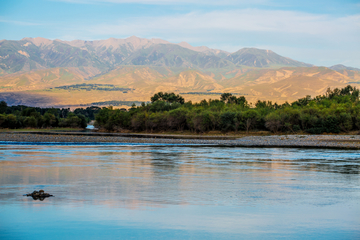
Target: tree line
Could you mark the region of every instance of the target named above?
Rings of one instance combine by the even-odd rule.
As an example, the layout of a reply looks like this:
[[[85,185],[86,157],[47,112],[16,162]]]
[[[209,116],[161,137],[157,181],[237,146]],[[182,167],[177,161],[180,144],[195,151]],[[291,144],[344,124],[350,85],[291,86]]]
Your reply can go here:
[[[4,101],[0,101],[0,128],[18,129],[19,128],[46,128],[61,127],[82,128],[86,128],[88,122],[95,119],[95,115],[100,111],[100,108],[94,106],[85,108],[76,108],[73,112],[68,108],[48,108],[30,107],[21,105],[15,106],[7,106],[7,103]]]
[[[198,103],[187,102],[180,95],[160,92],[154,95],[149,103],[142,103],[139,107],[134,106],[126,112],[110,107],[101,109],[95,118],[97,126],[107,131],[120,131],[125,130],[154,132],[159,131],[188,130],[193,132],[202,133],[215,130],[224,132],[237,131],[269,130],[274,133],[294,133],[303,132],[316,134],[325,133],[334,133],[347,132],[360,129],[360,113],[359,90],[349,85],[341,89],[327,90],[325,94],[314,97],[307,96],[291,103],[277,104],[270,101],[258,101],[251,107],[244,96],[237,97],[229,93],[223,93],[219,99],[202,100]]]
[[[96,106],[102,105],[102,106],[106,105],[104,106],[121,106],[123,105],[128,106],[139,105],[137,106],[141,105],[142,102],[138,101],[119,101],[114,100],[110,101],[96,102],[91,103],[91,105]]]
[[[63,86],[55,87],[55,89],[72,90],[77,89],[90,91],[93,90],[112,91],[121,91],[125,92],[134,90],[136,89],[128,88],[123,88],[117,87],[111,84],[86,84],[84,83],[82,84],[69,85]]]
[[[197,95],[221,95],[224,93],[214,92],[185,92],[183,93],[179,93],[182,94]],[[235,93],[230,93],[233,95],[247,95],[249,94]]]

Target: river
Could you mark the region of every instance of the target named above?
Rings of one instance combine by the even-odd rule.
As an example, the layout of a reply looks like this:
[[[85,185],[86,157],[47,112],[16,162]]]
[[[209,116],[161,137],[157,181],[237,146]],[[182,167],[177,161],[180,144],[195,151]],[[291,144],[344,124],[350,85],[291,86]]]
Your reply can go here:
[[[351,150],[276,148],[247,148],[154,144],[104,144],[100,145],[64,144],[20,144],[2,143],[0,147],[0,239],[149,239],[342,239],[360,239],[360,150]],[[41,189],[55,196],[40,201],[22,195]]]

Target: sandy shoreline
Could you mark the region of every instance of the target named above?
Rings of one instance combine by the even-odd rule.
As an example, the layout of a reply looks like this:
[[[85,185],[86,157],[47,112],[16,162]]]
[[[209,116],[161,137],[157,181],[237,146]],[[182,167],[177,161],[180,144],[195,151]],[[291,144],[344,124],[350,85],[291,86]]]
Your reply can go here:
[[[0,144],[9,144],[9,142],[24,143],[94,143],[98,144],[105,143],[134,143],[183,144],[206,145],[231,146],[244,147],[287,147],[332,148],[339,148],[360,149],[360,135],[283,135],[261,136],[225,137],[217,137],[205,136],[200,139],[193,139],[197,136],[174,136],[172,137],[168,135],[143,135],[135,136],[135,134],[125,136],[110,134],[100,134],[64,133],[18,133],[12,132],[14,133],[0,133]]]

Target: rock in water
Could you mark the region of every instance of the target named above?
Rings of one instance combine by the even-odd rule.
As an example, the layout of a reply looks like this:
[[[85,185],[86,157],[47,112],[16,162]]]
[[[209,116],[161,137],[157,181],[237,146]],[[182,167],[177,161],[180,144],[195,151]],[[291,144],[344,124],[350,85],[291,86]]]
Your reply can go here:
[[[50,197],[54,196],[48,193],[45,193],[44,190],[35,191],[37,190],[34,191],[31,193],[26,194],[26,196],[31,196],[34,200],[38,200],[43,201],[45,198]]]

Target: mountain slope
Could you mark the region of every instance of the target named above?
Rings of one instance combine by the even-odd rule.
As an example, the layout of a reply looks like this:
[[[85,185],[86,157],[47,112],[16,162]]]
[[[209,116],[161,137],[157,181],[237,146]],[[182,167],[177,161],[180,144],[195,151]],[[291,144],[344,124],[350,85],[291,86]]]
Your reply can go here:
[[[272,67],[276,66],[278,67],[283,66],[306,67],[311,67],[312,65],[296,61],[289,58],[283,57],[269,50],[265,50],[253,48],[243,48],[236,52],[229,55],[225,59],[230,61],[234,63],[235,65],[239,66],[243,65],[251,67]]]
[[[251,86],[244,87],[242,91],[251,94],[247,98],[253,102],[254,102],[258,99],[265,100],[270,100],[282,103],[286,101],[291,102],[304,97],[307,95],[314,97],[325,93],[326,89],[330,88],[332,89],[337,88],[341,88],[346,86],[346,84],[336,81],[329,80],[325,79],[321,79],[317,77],[313,76],[293,76],[274,83],[267,83]]]
[[[360,69],[351,67],[348,67],[341,64],[336,64],[338,65],[334,65],[330,67],[329,68],[336,71],[344,70],[359,71],[360,71]]]
[[[227,87],[231,87],[239,85],[250,86],[261,84],[266,84],[275,83],[282,80],[287,79],[291,77],[315,77],[321,80],[328,80],[338,82],[343,84],[360,80],[357,76],[350,76],[346,75],[334,70],[324,67],[285,67],[278,69],[260,69],[249,71],[239,76],[234,77],[229,79],[223,80],[221,84]]]
[[[82,71],[78,68],[53,68],[49,69],[35,70],[24,73],[19,73],[11,74],[4,76],[0,78],[0,91],[13,91],[36,90],[40,90],[66,85],[78,84],[85,83],[85,79],[90,75],[98,73],[97,69],[89,68],[82,68]]]
[[[219,84],[216,81],[209,76],[201,72],[194,70],[189,70],[180,73],[175,76],[168,78],[166,82],[167,85],[176,87],[178,91],[202,91],[219,90],[224,88]]]
[[[67,44],[57,41],[49,41],[38,43],[41,41],[35,41],[35,43],[25,39],[18,41],[0,41],[0,68],[9,73],[12,73],[20,71],[29,71],[35,69],[41,69],[59,67],[94,67],[101,70],[109,67],[107,63],[100,60],[97,56],[79,48],[73,47]]]
[[[162,69],[162,71],[157,71],[151,67],[143,66],[121,66],[105,74],[87,81],[87,83],[94,84],[98,83],[105,84],[111,84],[122,87],[129,87],[138,89],[139,88],[147,86],[150,83],[157,82],[158,79],[164,79],[166,76],[160,72],[166,72],[166,69]]]
[[[224,58],[230,54],[231,53],[222,50],[214,49],[209,48],[205,46],[195,47],[191,46],[190,44],[185,42],[180,42],[182,43],[176,44],[184,48],[186,48],[195,51],[204,53],[208,55],[213,55],[217,56],[221,58]]]
[[[117,86],[133,88],[137,91],[146,92],[150,94],[160,91],[187,91],[198,90],[202,91],[207,90],[222,89],[223,87],[217,83],[213,78],[197,70],[188,70],[178,73],[173,73],[168,76],[160,73],[162,69],[143,66],[122,66],[102,76],[86,81],[90,84],[112,84]],[[163,68],[162,72],[164,72]]]
[[[219,57],[212,55],[207,55],[203,53],[184,48],[176,45],[168,44],[159,44],[143,49],[139,50],[133,54],[127,59],[122,63],[128,65],[139,65],[158,66],[162,66],[178,68],[195,68],[199,69],[218,68],[222,68],[227,67],[233,65],[232,63]]]

